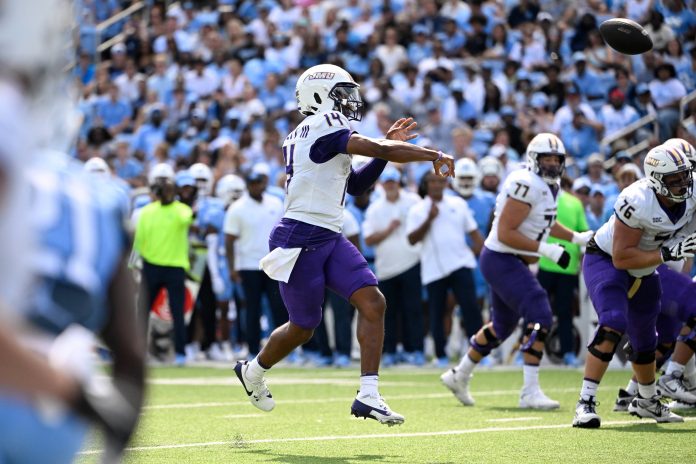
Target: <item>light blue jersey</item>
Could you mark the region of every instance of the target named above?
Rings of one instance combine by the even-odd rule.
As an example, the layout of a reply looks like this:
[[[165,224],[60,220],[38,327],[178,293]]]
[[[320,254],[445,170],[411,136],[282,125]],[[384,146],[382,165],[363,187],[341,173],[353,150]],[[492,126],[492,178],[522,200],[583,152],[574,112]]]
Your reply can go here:
[[[41,164],[29,169],[29,180],[33,191],[32,220],[38,243],[32,261],[35,271],[39,278],[32,294],[29,317],[34,324],[50,333],[57,334],[73,323],[78,323],[97,334],[105,323],[108,309],[107,300],[108,288],[129,241],[125,227],[127,211],[123,201],[123,193],[109,180],[94,177],[83,171],[82,166],[61,153],[42,154]]]
[[[214,197],[203,197],[199,200],[195,224],[199,231],[199,235],[205,238],[208,248],[208,257],[207,261],[209,272],[214,283],[216,279],[221,279],[222,286],[216,289],[214,285],[214,292],[218,301],[226,301],[232,298],[233,285],[230,276],[226,254],[225,241],[225,236],[223,230],[225,211],[225,205],[223,201]]]
[[[471,197],[465,200],[472,212],[482,237],[486,237],[490,229],[492,214],[495,207],[496,196],[492,193],[476,189]],[[477,298],[484,298],[488,293],[488,286],[478,266],[474,270],[474,277],[476,288]],[[472,246],[471,240],[467,234],[466,240],[469,246]]]

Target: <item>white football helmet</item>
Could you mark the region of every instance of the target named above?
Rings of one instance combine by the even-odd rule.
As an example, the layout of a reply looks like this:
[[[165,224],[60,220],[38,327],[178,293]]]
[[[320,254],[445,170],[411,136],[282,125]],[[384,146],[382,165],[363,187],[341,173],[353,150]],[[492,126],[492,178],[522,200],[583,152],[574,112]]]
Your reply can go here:
[[[152,186],[158,183],[161,179],[166,179],[171,180],[173,183],[175,179],[175,174],[172,166],[166,163],[160,163],[153,166],[150,170],[148,177],[148,183]]]
[[[478,166],[481,176],[495,176],[499,178],[497,179],[502,179],[504,169],[501,163],[494,157],[490,156],[486,156],[479,161]]]
[[[661,145],[650,150],[646,156],[644,162],[644,169],[646,177],[657,194],[664,196],[676,202],[681,202],[692,196],[693,191],[693,183],[691,165],[688,159],[680,150],[673,147],[668,147]],[[675,187],[680,189],[678,193],[671,192]],[[665,179],[674,175],[674,179]]]
[[[226,205],[230,204],[240,198],[246,190],[246,184],[242,178],[233,174],[228,174],[218,180],[215,190],[215,196],[221,199]]]
[[[111,170],[105,160],[99,157],[93,157],[86,161],[84,165],[84,170],[93,174],[107,177],[111,174]]]
[[[0,4],[0,73],[15,79],[22,84],[32,124],[33,137],[40,148],[67,151],[78,131],[81,120],[76,108],[77,94],[68,70],[74,63],[75,49],[72,37],[74,27],[73,4],[65,0],[2,0]]]
[[[527,168],[541,177],[547,184],[556,184],[559,180],[563,172],[565,164],[566,151],[563,143],[556,135],[549,133],[540,133],[533,138],[528,145],[526,150]],[[542,168],[537,160],[540,155],[556,155],[560,157],[561,162],[559,168]]]
[[[683,139],[679,138],[672,138],[664,142],[663,146],[676,148],[684,154],[691,164],[692,170],[696,169],[696,148],[687,141]]]
[[[480,180],[480,172],[478,167],[474,161],[469,158],[460,158],[455,164],[455,180],[452,187],[462,196],[466,198],[471,196],[478,185]]]
[[[194,177],[198,191],[199,195],[208,195],[211,193],[213,181],[213,177],[211,169],[206,165],[202,163],[194,163],[189,169],[190,174]]]
[[[307,69],[299,78],[296,85],[296,97],[299,111],[307,116],[323,112],[339,111],[350,120],[360,121],[362,117],[362,110],[363,104],[359,91],[360,86],[354,80],[350,74],[340,67],[329,64],[320,64]]]

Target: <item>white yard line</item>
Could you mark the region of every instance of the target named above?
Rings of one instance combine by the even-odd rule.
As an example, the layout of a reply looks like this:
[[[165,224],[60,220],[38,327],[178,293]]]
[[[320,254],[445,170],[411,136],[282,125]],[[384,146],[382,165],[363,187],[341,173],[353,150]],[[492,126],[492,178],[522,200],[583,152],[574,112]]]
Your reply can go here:
[[[357,435],[347,435],[265,439],[245,440],[241,438],[228,441],[222,441],[166,445],[144,446],[127,448],[127,451],[151,451],[167,449],[190,448],[217,446],[226,446],[242,448],[252,444],[266,444],[296,442],[314,442],[348,440],[360,440],[380,438],[408,438],[461,435],[500,432],[542,430],[548,430],[570,428],[572,424],[565,424],[507,427],[497,427],[429,432]],[[636,424],[641,423],[639,418],[634,420],[611,421],[603,422],[602,427]],[[102,450],[86,450],[79,453],[84,455],[99,454]],[[696,421],[696,417],[687,417],[685,421]]]
[[[236,377],[197,377],[195,378],[156,378],[148,380],[148,384],[162,386],[219,386],[240,385]],[[351,379],[331,378],[276,377],[269,382],[269,385],[329,385],[348,386],[357,384],[357,375]],[[432,385],[432,382],[416,382],[394,381],[380,381],[381,386],[402,387],[419,387]]]
[[[248,405],[249,401],[213,402],[187,403],[161,404],[144,406],[143,410],[182,409],[187,409],[211,407]],[[315,404],[331,402],[345,402],[350,400],[350,397],[344,396],[340,397],[303,399],[283,399],[279,400],[279,404],[283,405],[302,404]],[[446,398],[454,396],[448,392],[440,393],[399,395],[387,395],[388,400],[410,400],[431,399]],[[512,395],[519,395],[519,389],[505,390],[475,391],[471,393],[475,397],[501,396]],[[546,393],[565,393],[580,392],[576,386],[567,388],[545,389]],[[603,389],[615,389],[620,386],[608,386],[602,385]],[[270,384],[271,389],[274,385]]]
[[[250,418],[256,418],[267,417],[267,415],[266,414],[256,413],[253,413],[249,414],[232,414],[221,416],[220,417],[224,419],[231,419]]]
[[[519,422],[530,421],[539,420],[542,418],[538,417],[516,417],[512,418],[505,418],[489,419],[485,421],[488,422],[497,423],[512,422]]]

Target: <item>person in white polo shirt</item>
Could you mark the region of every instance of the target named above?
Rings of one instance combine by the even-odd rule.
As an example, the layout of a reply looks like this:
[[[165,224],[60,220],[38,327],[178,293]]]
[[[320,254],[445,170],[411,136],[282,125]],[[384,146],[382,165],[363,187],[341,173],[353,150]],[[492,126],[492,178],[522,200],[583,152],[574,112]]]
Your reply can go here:
[[[268,253],[268,238],[272,229],[281,218],[284,210],[282,201],[274,196],[263,192],[267,185],[267,178],[259,169],[254,169],[246,176],[247,192],[229,207],[226,213],[224,226],[226,250],[231,278],[237,283],[241,283],[246,299],[246,332],[250,355],[252,359],[260,350],[260,323],[262,295],[266,294],[271,310],[274,328],[283,324],[288,320],[287,312],[280,295],[277,281],[270,279],[259,267],[259,260]]]
[[[427,286],[430,326],[431,334],[434,340],[438,367],[447,367],[448,359],[445,352],[446,340],[444,328],[444,318],[448,291],[452,290],[461,309],[464,328],[468,336],[475,335],[482,325],[481,312],[476,300],[476,292],[472,270],[476,267],[475,253],[481,251],[483,240],[475,220],[465,200],[457,196],[444,194],[448,180],[427,173],[421,182],[419,191],[425,194],[424,198],[410,209],[407,220],[408,241],[412,244],[423,242],[420,253],[422,283]],[[473,250],[466,243],[466,234],[471,238]]]
[[[374,247],[376,272],[379,282],[378,286],[384,295],[387,303],[387,310],[385,314],[385,335],[383,348],[382,365],[386,367],[395,364],[399,321],[402,328],[402,340],[407,361],[420,366],[425,362],[423,351],[423,317],[421,307],[420,246],[414,246],[409,243],[405,227],[410,208],[421,200],[418,195],[400,188],[401,173],[394,166],[387,166],[379,178],[385,194],[368,207],[363,224],[363,232],[365,243]]]

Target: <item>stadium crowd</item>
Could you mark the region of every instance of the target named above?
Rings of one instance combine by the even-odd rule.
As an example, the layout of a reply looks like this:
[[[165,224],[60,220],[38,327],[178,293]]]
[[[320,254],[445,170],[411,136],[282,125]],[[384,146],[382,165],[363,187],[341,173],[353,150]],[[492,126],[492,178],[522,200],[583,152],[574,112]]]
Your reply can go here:
[[[581,200],[585,213],[576,230],[597,229],[612,215],[614,199],[623,188],[642,176],[642,158],[648,148],[678,135],[694,142],[693,125],[682,124],[679,101],[696,87],[696,18],[691,3],[679,0],[553,1],[382,1],[237,1],[157,2],[96,34],[96,24],[131,4],[114,0],[79,1],[76,11],[80,28],[80,54],[73,73],[79,92],[79,110],[83,118],[74,156],[83,161],[101,157],[129,195],[135,211],[150,200],[148,188],[155,165],[168,165],[185,202],[199,214],[207,196],[214,194],[220,178],[236,174],[237,190],[263,183],[267,194],[283,199],[286,165],[281,146],[283,138],[301,119],[294,95],[296,79],[304,69],[323,62],[343,66],[360,84],[365,105],[363,121],[353,123],[353,129],[367,136],[382,137],[395,119],[407,115],[419,122],[417,144],[442,150],[459,160],[457,176],[445,193],[464,196],[485,239],[498,188],[507,175],[523,163],[527,143],[537,132],[557,133],[569,153],[563,190]],[[394,299],[400,294],[392,279],[419,264],[423,270],[435,251],[420,251],[407,242],[408,207],[386,225],[374,219],[394,190],[402,192],[399,204],[416,205],[420,196],[433,196],[426,175],[431,163],[416,163],[389,168],[371,192],[348,200],[345,232],[353,238]],[[259,323],[266,334],[276,325],[267,298],[248,322],[244,291],[260,296],[259,289],[244,285],[244,274],[259,269],[252,264],[263,256],[266,232],[239,241],[239,224],[221,232],[238,240],[229,252],[258,254],[235,261],[238,269],[230,269],[233,330],[232,343],[209,327],[203,333],[189,329],[189,342],[198,341],[213,359],[231,359],[231,345],[251,341],[251,356],[257,351]],[[387,321],[384,366],[403,360],[423,365],[423,311],[406,300],[387,302],[396,315]],[[624,56],[605,46],[597,27],[604,20],[619,15],[643,23],[656,46],[641,56]],[[453,301],[428,299],[433,277],[425,269],[403,286],[423,287],[436,361],[446,366],[445,344]],[[316,352],[315,363],[345,365],[350,356],[341,330],[351,319],[351,308],[341,307],[340,298],[329,298],[336,317],[336,353],[332,353],[325,330],[320,330],[305,351]],[[486,286],[474,260],[464,267],[474,269],[477,302],[458,300],[465,332],[471,335],[481,326],[480,312],[486,308]],[[557,315],[562,326],[561,353],[567,364],[576,364],[571,340],[572,309],[568,306]],[[571,287],[577,286],[579,248],[568,271]],[[623,135],[620,131],[648,114],[655,120]],[[218,311],[218,318],[226,320],[214,298],[207,297],[202,312]],[[198,248],[205,246],[206,234],[199,226],[190,236]],[[114,36],[121,39],[102,53],[96,51],[101,41]],[[390,248],[379,245],[392,233],[404,239]],[[196,343],[190,344],[189,361],[196,358]],[[449,283],[455,295],[465,284]],[[199,266],[198,279],[210,286]],[[400,341],[406,354],[396,353]],[[242,193],[226,197],[228,204]],[[643,150],[632,148],[647,140]]]

